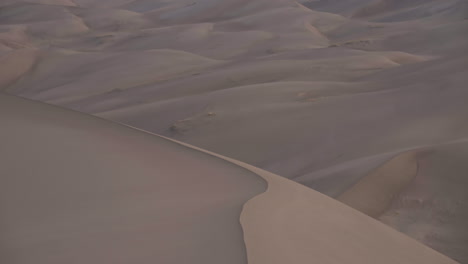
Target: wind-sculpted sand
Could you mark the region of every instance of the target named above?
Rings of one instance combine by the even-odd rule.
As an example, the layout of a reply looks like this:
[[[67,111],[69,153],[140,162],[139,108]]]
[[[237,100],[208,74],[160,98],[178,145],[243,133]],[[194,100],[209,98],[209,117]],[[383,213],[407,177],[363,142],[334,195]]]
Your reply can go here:
[[[360,181],[336,198],[340,201],[372,217],[378,217],[385,212],[397,195],[405,189],[414,179],[418,172],[417,152],[407,152],[392,159],[368,175],[360,179]]]
[[[239,217],[243,204],[266,188],[264,181],[256,175],[240,167],[205,154],[146,133],[81,114],[0,94],[1,145],[0,226],[1,237],[0,250],[0,262],[13,264],[106,263],[246,263],[246,254]]]
[[[0,133],[2,139],[1,198],[2,261],[6,263],[186,263],[308,263],[312,260],[322,263],[418,263],[451,264],[456,262],[362,214],[357,211],[299,184],[247,164],[187,145],[106,121],[54,107],[0,94],[0,118],[5,127]]]
[[[244,162],[290,179],[345,203],[406,234],[462,263],[468,263],[468,215],[468,206],[464,140],[468,138],[468,91],[466,87],[468,72],[468,2],[464,0],[298,0],[0,0],[0,91],[98,116],[196,146]]]
[[[266,192],[250,200],[244,207],[241,218],[247,250],[249,263],[255,264],[264,263],[308,263],[313,262],[334,264],[345,263],[441,263],[456,263],[456,262],[391,229],[372,219],[332,199],[289,180],[267,172],[262,171],[258,173],[268,181],[268,188]]]

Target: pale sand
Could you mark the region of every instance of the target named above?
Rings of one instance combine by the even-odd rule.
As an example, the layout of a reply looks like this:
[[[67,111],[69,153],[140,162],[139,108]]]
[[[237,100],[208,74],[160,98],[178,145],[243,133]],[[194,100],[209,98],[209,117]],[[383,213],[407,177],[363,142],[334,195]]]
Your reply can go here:
[[[0,2],[0,90],[96,115],[195,145],[245,162],[297,181],[332,197],[338,197],[352,187],[347,193],[354,193],[352,205],[375,216],[383,222],[461,262],[468,263],[468,228],[463,223],[467,221],[466,177],[468,170],[462,163],[451,164],[452,157],[463,157],[463,147],[439,154],[439,146],[468,137],[467,111],[468,41],[468,3],[463,0],[399,1],[391,0],[299,0],[108,0],[5,0]],[[418,164],[427,166],[414,177],[403,177],[389,188],[378,184],[388,182],[377,176],[368,178],[384,164],[405,151],[420,150],[434,148],[434,156],[418,156]],[[366,188],[362,195],[353,190],[369,185],[381,191]]]
[[[180,142],[167,138],[169,140],[225,160],[242,167],[264,178],[268,184],[267,191],[253,198],[244,205],[240,219],[243,229],[249,264],[277,263],[310,263],[311,260],[329,264],[350,263],[385,263],[404,264],[429,263],[440,264],[457,262],[382,224],[375,220],[335,200],[285,178],[236,160]],[[412,151],[398,156],[380,168],[373,174],[365,178],[366,183],[359,183],[349,191],[363,191],[370,196],[356,198],[354,193],[348,194],[351,201],[361,203],[375,197],[379,200],[379,195],[373,195],[374,190],[383,192],[380,200],[363,209],[365,213],[383,212],[396,194],[409,183],[417,170],[416,159],[416,152]],[[391,179],[387,174],[403,172],[399,180]],[[389,189],[383,187],[393,181]]]
[[[119,125],[65,110],[0,94],[1,122],[7,126],[1,131],[3,164],[1,168],[3,177],[0,208],[2,212],[2,258],[9,263],[185,263],[247,263],[239,241],[242,231],[235,227],[239,220],[239,201],[245,202],[240,219],[244,233],[248,263],[308,263],[315,261],[322,263],[457,263],[431,249],[332,199],[291,181],[247,164],[182,143],[178,143]],[[262,185],[257,176],[263,177],[268,183],[267,191],[247,201],[246,197],[262,191]]]
[[[268,191],[254,198],[244,205],[241,218],[248,255],[249,264],[278,263],[309,263],[314,262],[327,264],[356,263],[379,263],[400,264],[430,263],[439,264],[456,262],[408,237],[391,229],[372,219],[332,199],[299,184],[273,174],[257,169],[257,173],[268,181]]]
[[[313,260],[322,263],[332,264],[349,263],[378,263],[401,264],[431,263],[438,264],[451,263],[456,264],[457,262],[382,224],[375,220],[337,201],[292,181],[242,162],[180,142],[178,143],[226,160],[249,170],[265,179],[268,183],[268,188],[266,192],[255,197],[244,204],[240,219],[243,229],[249,264],[277,263],[309,263]],[[415,151],[401,155],[385,165],[383,170],[387,169],[394,173],[398,170],[409,170],[408,174],[403,176],[388,190],[383,188],[389,181],[388,176],[368,176],[370,182],[375,181],[379,182],[367,189],[360,186],[354,190],[371,192],[375,189],[384,192],[383,199],[370,206],[370,211],[375,210],[382,211],[382,205],[388,206],[389,201],[387,195],[393,195],[406,184],[415,172],[410,164],[415,162]],[[370,195],[362,200],[367,201],[375,196]]]
[[[358,183],[348,189],[336,198],[340,201],[372,217],[378,217],[385,212],[395,198],[401,192],[411,183],[418,173],[417,153],[413,151],[398,155],[366,176],[360,179]]]
[[[466,187],[468,180],[466,173],[468,166],[466,159],[468,155],[468,142],[466,138],[464,141],[450,143],[432,147],[422,148],[417,150],[418,173],[411,183],[406,186],[395,198],[384,214],[377,219],[398,229],[447,255],[455,257],[462,263],[468,258],[468,242],[465,238],[468,234],[466,226],[468,219],[468,194]],[[416,224],[419,219],[426,219],[423,224]]]
[[[149,134],[93,117],[30,101],[0,94],[1,149],[0,222],[0,262],[5,264],[122,263],[165,263],[170,264],[191,263],[204,264],[227,263],[238,264],[247,262],[239,216],[244,202],[265,190],[265,183],[260,177],[238,166]]]
[[[2,71],[0,71],[0,87],[6,87],[16,81],[31,69],[36,61],[38,51],[33,49],[19,49],[7,53],[1,57],[2,65]]]

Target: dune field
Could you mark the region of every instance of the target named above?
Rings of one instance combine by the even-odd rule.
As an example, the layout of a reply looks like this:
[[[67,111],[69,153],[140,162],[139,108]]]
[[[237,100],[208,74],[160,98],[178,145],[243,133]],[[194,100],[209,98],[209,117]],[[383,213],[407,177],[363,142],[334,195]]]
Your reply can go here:
[[[3,140],[0,155],[2,159],[1,173],[2,177],[0,209],[2,213],[2,227],[1,259],[3,263],[235,263],[308,263],[315,261],[322,263],[407,263],[455,264],[456,262],[361,213],[302,185],[244,163],[127,127],[78,113],[5,95],[0,95],[0,116],[4,126],[0,134]]]
[[[2,193],[0,202],[2,239],[0,255],[10,263],[294,263],[468,263],[468,0],[4,0],[0,2],[0,100]]]

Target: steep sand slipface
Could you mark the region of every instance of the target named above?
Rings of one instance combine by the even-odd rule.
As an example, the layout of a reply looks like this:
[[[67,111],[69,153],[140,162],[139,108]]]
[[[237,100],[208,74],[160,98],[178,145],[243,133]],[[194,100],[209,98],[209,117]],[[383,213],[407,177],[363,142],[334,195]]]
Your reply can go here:
[[[268,184],[268,189],[263,193],[251,199],[244,205],[240,219],[243,229],[249,264],[281,263],[309,263],[313,261],[328,264],[356,263],[411,264],[457,264],[457,262],[361,213],[339,202],[299,184],[248,164],[180,142],[178,143],[223,159],[242,167],[264,178]],[[387,194],[391,191],[395,192],[403,187],[414,175],[413,169],[417,153],[412,151],[396,157],[379,169],[377,175],[386,175],[385,169],[395,173],[405,172],[403,177],[387,190],[383,189],[382,179],[377,180],[375,175],[368,176],[371,182],[376,180],[381,182],[377,184],[379,190]],[[381,209],[382,201],[371,206],[369,211]]]
[[[309,263],[313,261],[328,264],[354,263],[359,264],[365,263],[402,264],[457,264],[457,262],[396,231],[361,213],[328,197],[292,181],[242,162],[180,142],[177,143],[209,154],[231,162],[248,170],[264,178],[268,184],[267,191],[251,199],[244,205],[240,219],[243,229],[249,264],[278,263]],[[397,157],[385,165],[395,172],[395,168],[401,171],[410,168],[415,159],[416,152],[408,152]],[[403,184],[395,184],[401,188]]]
[[[416,153],[414,151],[401,154],[387,162],[368,175],[363,177],[360,181],[337,197],[338,200],[372,217],[378,217],[385,212],[392,202],[411,182],[417,174],[418,168]]]
[[[36,62],[38,51],[34,49],[17,49],[9,52],[0,57],[0,63],[2,66],[0,73],[0,90],[2,90],[2,87],[6,87],[17,80],[33,67],[34,63]]]
[[[261,178],[240,167],[149,134],[81,114],[0,94],[0,120],[2,127],[0,134],[0,179],[0,262],[12,264],[115,263],[161,263],[174,264],[187,263],[208,264],[227,263],[238,264],[247,262],[239,218],[243,204],[252,197],[264,191],[266,186]]]
[[[245,204],[241,219],[250,264],[277,263],[309,263],[314,262],[328,264],[340,264],[344,263],[357,264],[369,263],[408,264],[455,264],[456,262],[404,235],[336,201],[296,183],[264,171],[256,171],[268,181],[268,190]]]
[[[241,217],[249,263],[308,263],[315,261],[322,263],[363,263],[454,264],[455,262],[362,214],[306,187],[246,164],[181,143],[177,144],[136,130],[64,110],[0,94],[0,118],[5,127],[1,132],[2,179],[0,199],[2,241],[1,245],[2,259],[9,263],[216,263],[246,263],[239,223],[240,205],[245,202]],[[264,186],[259,175],[269,183],[267,191],[247,201],[250,196],[263,192]]]
[[[94,114],[193,144],[255,165],[289,178],[332,196],[338,195],[399,152],[419,146],[430,146],[468,137],[468,125],[466,121],[468,91],[466,87],[468,39],[467,1],[447,0],[345,0],[298,1],[314,10],[308,9],[292,0],[41,0],[0,0],[0,56],[18,55],[11,65],[28,65],[18,50],[28,46],[39,50],[40,60],[35,60],[32,68],[23,72],[14,70],[29,68],[0,67],[0,80],[7,74],[17,81],[2,83],[1,88],[15,94]],[[453,169],[442,161],[439,177],[426,177],[427,181],[438,182],[428,192],[423,209],[413,210],[397,197],[398,208],[408,210],[408,216],[397,210],[389,217],[386,212],[384,222],[447,254],[466,251],[466,225],[460,198],[441,203],[439,201],[468,186],[461,178],[467,170],[460,166],[455,180],[444,176]],[[427,204],[444,204],[437,211],[436,224],[429,216],[433,206]],[[417,189],[433,185],[416,180],[411,188]],[[438,187],[446,184],[441,193],[433,194]],[[463,262],[468,262],[455,255],[449,255]],[[371,190],[366,197],[379,193]],[[438,157],[426,162],[439,162]],[[359,17],[351,17],[366,9]]]
[[[369,173],[336,198],[340,201],[409,235],[421,242],[434,248],[460,262],[465,263],[468,258],[467,250],[468,244],[465,238],[468,236],[468,230],[465,225],[468,220],[468,193],[466,189],[468,182],[466,175],[467,170],[466,157],[468,150],[467,138],[436,146],[422,147],[397,155]]]
[[[468,259],[468,242],[466,238],[468,234],[468,192],[466,188],[468,181],[467,173],[468,167],[466,160],[468,156],[468,144],[466,139],[462,141],[426,148],[418,156],[418,173],[411,183],[406,186],[402,192],[396,195],[384,214],[377,219],[405,233],[451,257],[461,263],[466,263]]]

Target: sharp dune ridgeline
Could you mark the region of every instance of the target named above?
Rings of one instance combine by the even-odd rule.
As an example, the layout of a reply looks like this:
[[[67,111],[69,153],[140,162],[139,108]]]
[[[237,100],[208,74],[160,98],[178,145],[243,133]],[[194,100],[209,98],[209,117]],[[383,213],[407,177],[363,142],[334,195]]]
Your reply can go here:
[[[1,132],[2,144],[1,152],[2,164],[0,171],[2,176],[0,209],[2,213],[1,230],[2,237],[1,250],[2,263],[162,263],[246,263],[246,254],[239,217],[244,203],[266,189],[266,184],[261,178],[245,169],[203,153],[140,131],[77,113],[0,94],[0,116],[4,126]]]
[[[468,0],[4,0],[0,2],[1,181],[0,254],[7,264],[40,263],[248,263],[455,263],[468,264],[468,88]]]
[[[311,259],[321,263],[362,263],[366,261],[385,263],[418,263],[451,264],[456,262],[406,236],[359,212],[302,185],[244,163],[161,137],[86,115],[10,96],[0,95],[0,116],[5,126],[0,135],[3,140],[0,154],[3,161],[0,209],[2,213],[2,263],[188,263],[310,263]]]

